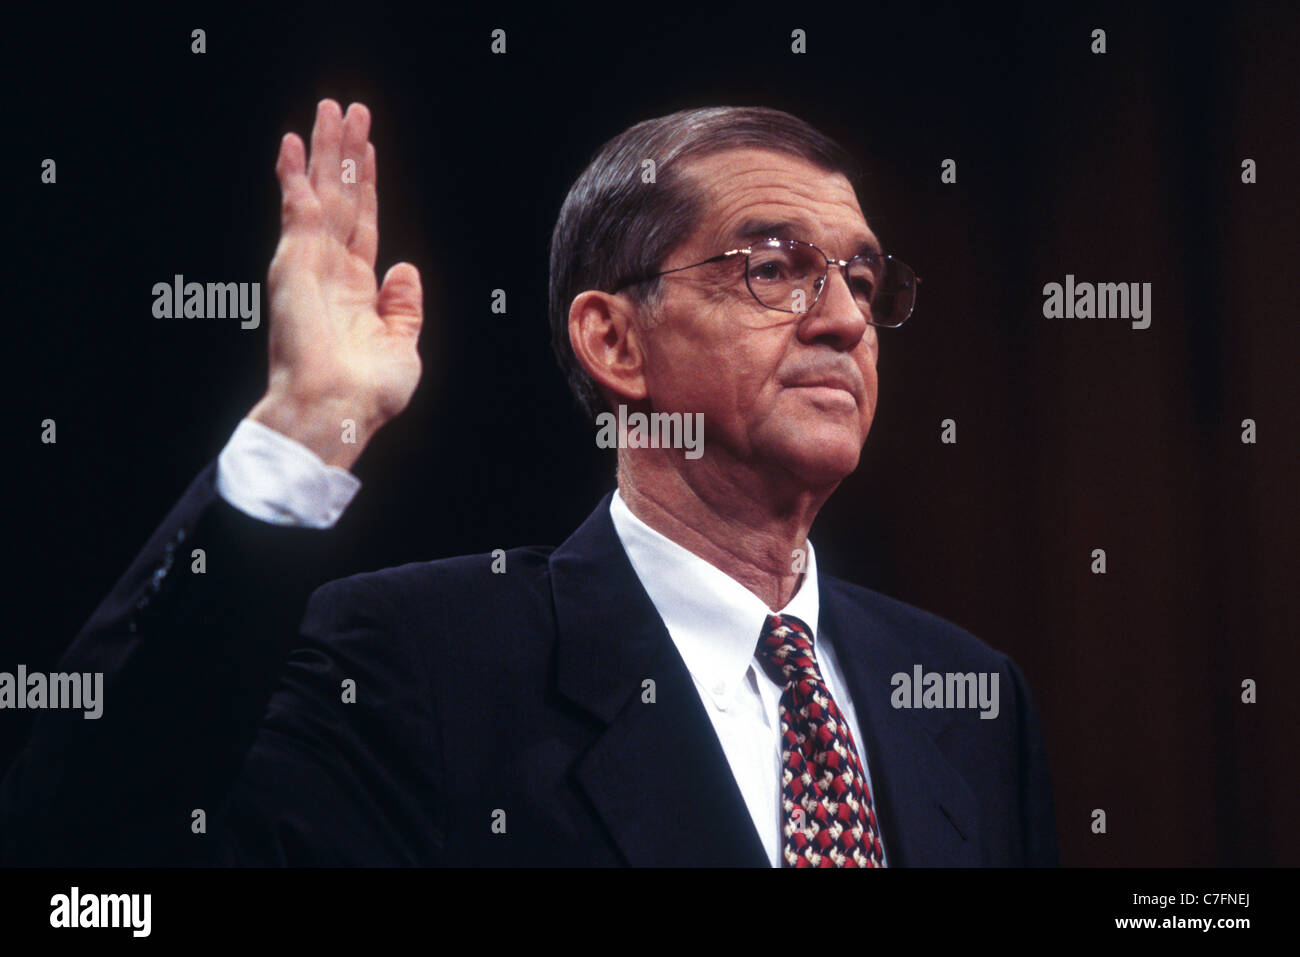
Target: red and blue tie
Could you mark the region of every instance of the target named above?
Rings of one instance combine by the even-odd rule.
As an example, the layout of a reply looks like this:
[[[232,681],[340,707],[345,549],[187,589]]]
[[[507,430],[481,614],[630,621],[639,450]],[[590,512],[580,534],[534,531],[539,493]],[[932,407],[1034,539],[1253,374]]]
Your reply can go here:
[[[817,665],[811,632],[803,621],[791,615],[768,615],[758,643],[757,657],[773,680],[784,688],[779,705],[782,751],[783,865],[789,867],[883,867],[883,853],[871,795],[851,730],[834,701]]]

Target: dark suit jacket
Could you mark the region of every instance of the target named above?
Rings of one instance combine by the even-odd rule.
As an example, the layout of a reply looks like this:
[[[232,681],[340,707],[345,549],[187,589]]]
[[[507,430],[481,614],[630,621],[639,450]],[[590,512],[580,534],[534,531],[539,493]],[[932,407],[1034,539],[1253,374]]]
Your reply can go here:
[[[277,527],[247,517],[216,495],[214,462],[201,473],[67,651],[58,671],[105,672],[103,717],[86,721],[79,712],[44,712],[0,788],[0,862],[11,864],[376,864],[767,865],[766,855],[688,672],[620,545],[605,500],[561,547],[509,550],[504,574],[494,573],[490,554],[401,566],[330,582],[309,595],[330,531]],[[948,622],[880,594],[822,575],[819,632],[835,643],[862,728],[889,865],[1049,865],[1058,862],[1052,793],[1039,722],[1024,679],[1011,660]],[[1000,673],[1001,713],[995,720],[980,719],[976,710],[894,710],[890,677],[917,664],[928,670]],[[195,548],[204,549],[206,573],[191,571]],[[653,704],[642,700],[645,679],[656,682]]]

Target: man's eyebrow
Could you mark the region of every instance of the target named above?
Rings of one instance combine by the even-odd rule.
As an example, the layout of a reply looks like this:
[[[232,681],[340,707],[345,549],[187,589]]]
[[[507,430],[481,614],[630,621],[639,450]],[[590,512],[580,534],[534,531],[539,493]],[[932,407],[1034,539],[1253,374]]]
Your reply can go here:
[[[854,255],[858,255],[870,253],[881,255],[883,250],[879,241],[873,238],[861,242],[856,250],[854,250]]]
[[[731,241],[752,241],[770,238],[802,240],[806,242],[810,241],[807,237],[808,230],[806,226],[787,220],[763,220],[751,219],[743,222],[727,235]],[[882,250],[880,244],[875,239],[864,239],[849,255],[856,255],[870,253],[880,254]]]
[[[796,234],[804,231],[801,227],[787,220],[761,220],[751,219],[741,223],[739,227],[729,234],[730,239],[749,241],[769,238],[790,239],[802,238]]]

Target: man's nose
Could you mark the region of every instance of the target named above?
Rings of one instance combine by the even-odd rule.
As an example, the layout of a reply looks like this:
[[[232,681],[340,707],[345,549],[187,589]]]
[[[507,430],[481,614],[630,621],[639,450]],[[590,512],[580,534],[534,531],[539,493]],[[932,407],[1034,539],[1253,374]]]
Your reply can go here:
[[[857,345],[869,329],[874,330],[850,291],[842,269],[835,265],[830,265],[820,293],[812,307],[804,316],[798,327],[798,333],[802,341],[809,344],[819,341],[824,341],[842,351],[849,351]]]

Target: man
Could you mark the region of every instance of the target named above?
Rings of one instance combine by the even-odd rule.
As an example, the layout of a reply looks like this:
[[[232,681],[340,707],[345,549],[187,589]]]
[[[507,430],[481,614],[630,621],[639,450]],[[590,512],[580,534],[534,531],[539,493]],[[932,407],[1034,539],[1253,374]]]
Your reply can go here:
[[[703,453],[630,441],[618,450],[618,488],[563,545],[408,565],[333,582],[312,592],[314,560],[359,484],[347,471],[379,428],[407,405],[420,375],[421,277],[411,264],[394,265],[376,285],[376,164],[366,107],[319,104],[309,158],[296,135],[283,138],[277,168],[283,195],[282,237],[270,267],[270,383],[217,462],[202,472],[65,655],[61,670],[105,673],[103,718],[92,722],[45,712],[0,791],[4,860],[41,863],[518,864],[838,866],[1039,865],[1057,861],[1051,790],[1038,720],[1021,673],[1009,659],[937,617],[823,574],[807,536],[820,506],[857,463],[877,402],[877,326],[899,325],[910,312],[916,277],[882,251],[860,210],[841,149],[802,122],[777,110],[692,110],[637,125],[606,144],[569,193],[554,233],[551,264],[553,345],[584,407],[703,419]],[[995,691],[991,708],[910,708],[897,679],[921,671],[976,677]],[[357,161],[356,184],[339,175],[345,160]]]

